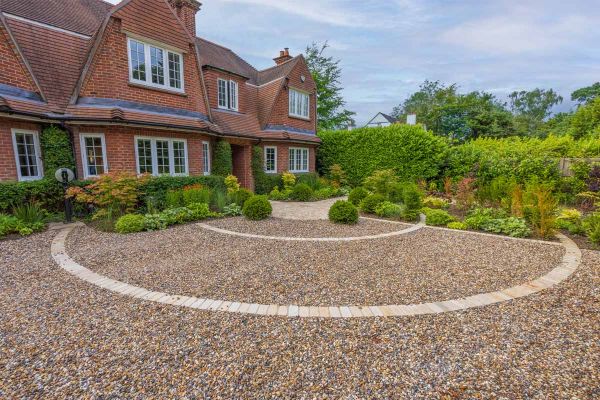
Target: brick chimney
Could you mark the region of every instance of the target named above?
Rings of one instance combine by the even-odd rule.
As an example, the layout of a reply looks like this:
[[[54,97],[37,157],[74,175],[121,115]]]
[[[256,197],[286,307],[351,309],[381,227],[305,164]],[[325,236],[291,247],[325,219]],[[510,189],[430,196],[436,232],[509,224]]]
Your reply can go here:
[[[176,14],[183,23],[190,35],[194,38],[196,37],[196,25],[195,18],[196,14],[200,9],[201,3],[195,0],[167,0],[174,10],[175,10]]]
[[[280,51],[280,56],[273,59],[277,65],[281,65],[281,64],[286,62],[292,59],[293,58],[289,53],[289,48],[285,48],[284,50]]]

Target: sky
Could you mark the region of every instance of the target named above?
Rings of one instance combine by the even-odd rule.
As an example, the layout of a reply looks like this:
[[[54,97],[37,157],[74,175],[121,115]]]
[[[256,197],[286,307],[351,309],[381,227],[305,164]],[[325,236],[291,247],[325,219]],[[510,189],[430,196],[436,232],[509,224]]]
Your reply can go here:
[[[286,46],[292,55],[303,53],[307,44],[329,42],[328,54],[341,61],[343,94],[349,110],[356,112],[357,125],[362,126],[378,112],[388,113],[417,90],[425,79],[458,84],[462,93],[477,90],[491,92],[504,101],[512,91],[539,88],[553,88],[566,99],[555,111],[568,111],[574,106],[570,99],[571,92],[600,80],[600,0],[592,0],[369,0],[201,0],[203,6],[196,18],[198,35],[229,48],[260,70],[274,65],[272,60]],[[108,0],[116,4],[120,0]]]

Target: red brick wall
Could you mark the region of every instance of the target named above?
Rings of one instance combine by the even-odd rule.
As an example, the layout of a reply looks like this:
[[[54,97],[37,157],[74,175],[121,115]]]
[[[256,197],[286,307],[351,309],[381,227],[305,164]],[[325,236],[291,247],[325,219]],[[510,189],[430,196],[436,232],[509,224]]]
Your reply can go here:
[[[135,153],[135,136],[140,136],[162,138],[175,138],[186,139],[187,143],[188,157],[188,166],[190,175],[203,175],[203,153],[202,142],[207,141],[211,142],[211,151],[213,150],[212,137],[194,133],[186,133],[123,127],[96,127],[92,126],[87,127],[74,128],[75,138],[75,148],[78,176],[84,178],[81,154],[80,138],[81,134],[88,133],[102,133],[105,135],[108,167],[109,172],[124,172],[137,173],[137,167]]]
[[[120,31],[120,22],[114,18],[109,24],[102,43],[96,55],[91,69],[81,92],[81,96],[86,97],[115,98],[143,103],[184,109],[201,112],[207,114],[199,77],[199,72],[193,46],[188,48],[188,52],[183,55],[184,71],[184,86],[185,94],[173,93],[158,89],[141,87],[129,83],[129,69],[127,45],[127,36]]]
[[[242,187],[252,190],[254,189],[254,182],[251,169],[252,145],[246,145],[242,146],[232,145],[233,174],[237,177]]]
[[[34,131],[41,132],[41,127],[37,124],[5,119],[0,119],[0,181],[4,181],[11,180],[16,181],[18,177],[12,138],[12,133],[11,129],[16,128]]]
[[[30,76],[22,62],[18,57],[16,51],[8,34],[4,27],[0,25],[0,83],[18,87],[22,89],[38,92],[38,91]]]
[[[308,69],[302,60],[293,69],[289,76],[288,88],[295,89],[306,92],[310,94],[310,120],[301,119],[289,116],[289,90],[285,88],[278,98],[267,124],[278,125],[284,125],[307,130],[316,131],[316,107],[315,84]],[[301,76],[305,76],[305,82],[301,82]]]
[[[284,144],[276,142],[261,142],[260,147],[263,148],[263,158],[264,156],[264,147],[277,147],[277,173],[282,173],[289,170],[289,147],[302,148],[309,148],[309,172],[316,172],[316,148],[315,146],[300,144]]]

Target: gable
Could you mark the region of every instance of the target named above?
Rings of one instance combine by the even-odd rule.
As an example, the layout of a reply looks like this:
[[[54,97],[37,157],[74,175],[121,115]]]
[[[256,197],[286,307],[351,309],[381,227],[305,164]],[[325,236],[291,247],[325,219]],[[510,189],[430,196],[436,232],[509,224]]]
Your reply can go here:
[[[17,50],[11,38],[7,29],[0,20],[0,64],[3,68],[0,68],[0,83],[34,92],[38,92],[39,90],[36,86],[30,74],[27,70],[23,62],[18,55]]]
[[[165,0],[123,0],[122,4],[111,16],[121,19],[121,31],[136,34],[185,51],[189,51],[190,43],[193,43],[192,39],[180,21]]]
[[[367,124],[389,124],[390,122],[380,113],[379,113]]]

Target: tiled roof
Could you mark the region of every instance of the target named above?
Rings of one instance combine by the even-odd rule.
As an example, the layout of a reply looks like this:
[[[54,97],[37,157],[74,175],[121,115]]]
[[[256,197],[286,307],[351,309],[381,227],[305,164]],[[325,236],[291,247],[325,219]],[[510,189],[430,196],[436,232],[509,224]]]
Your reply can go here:
[[[200,61],[203,66],[209,66],[231,72],[249,79],[249,83],[256,83],[257,70],[228,48],[222,46],[202,38],[197,38],[196,41],[199,49]]]
[[[0,9],[2,12],[14,15],[85,35],[92,36],[97,30],[113,5],[101,0],[0,0]]]

